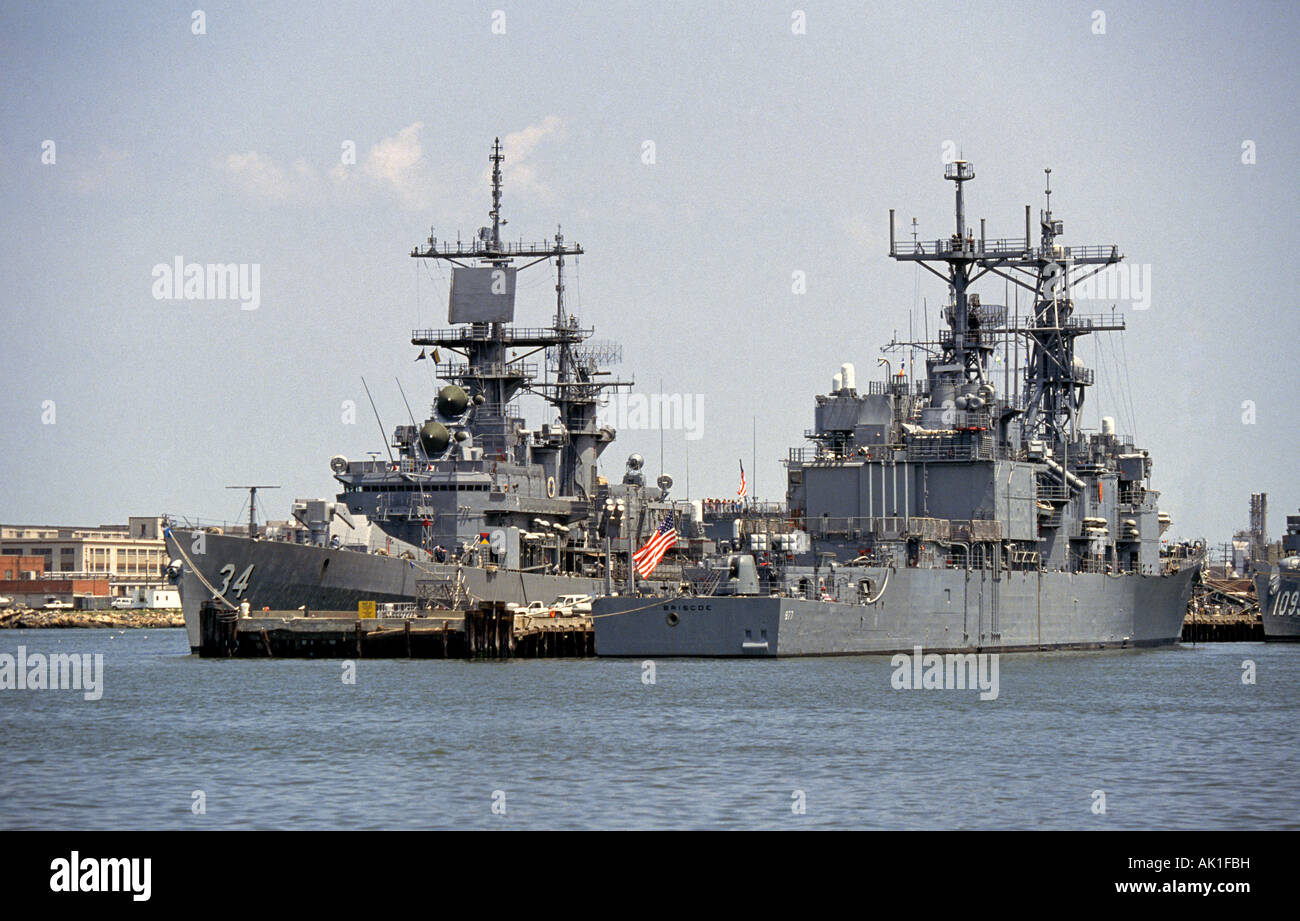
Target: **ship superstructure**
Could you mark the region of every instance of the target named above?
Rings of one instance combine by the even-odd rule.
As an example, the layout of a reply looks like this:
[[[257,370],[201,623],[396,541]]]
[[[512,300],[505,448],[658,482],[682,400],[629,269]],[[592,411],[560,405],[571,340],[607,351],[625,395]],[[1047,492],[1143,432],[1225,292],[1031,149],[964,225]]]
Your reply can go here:
[[[1064,227],[1048,206],[1040,214],[1038,241],[1031,239],[1028,208],[1025,239],[989,239],[965,226],[964,184],[975,176],[970,163],[961,160],[947,166],[946,178],[955,184],[957,230],[947,239],[897,244],[891,215],[891,258],[920,265],[946,281],[950,297],[944,313],[949,326],[936,340],[891,342],[885,352],[925,354],[925,377],[915,381],[882,359],[887,375],[858,392],[853,365],[844,366],[831,393],[817,397],[811,448],[793,448],[787,457],[789,514],[828,552],[884,551],[916,567],[953,559],[1002,568],[1118,573],[1160,571],[1160,536],[1170,522],[1158,509],[1149,453],[1116,433],[1113,418],[1103,417],[1099,431],[1084,432],[1080,424],[1083,401],[1095,377],[1077,356],[1077,340],[1096,331],[1125,329],[1122,316],[1077,314],[1068,291],[1075,283],[1124,259],[1117,246],[1065,246],[1058,242]],[[1028,291],[1034,307],[1027,317],[1013,320],[1006,306],[983,303],[971,285],[990,274]],[[1015,336],[1025,343],[1023,394],[998,392],[1001,374],[992,359]]]
[[[247,538],[175,525],[166,535],[194,649],[198,646],[198,606],[213,598],[233,609],[243,602],[276,610],[355,610],[359,601],[412,602],[438,594],[428,588],[454,583],[456,597],[523,604],[603,591],[626,577],[630,553],[669,513],[697,557],[704,552],[699,505],[671,497],[672,477],[663,474],[647,485],[643,457],[630,455],[620,482],[609,482],[598,472],[598,459],[617,434],[599,416],[604,394],[632,384],[616,378],[604,367],[622,357],[617,345],[590,341],[593,330],[582,325],[566,303],[566,262],[584,252],[558,229],[551,239],[533,243],[506,241],[502,235],[503,151],[498,139],[491,150],[491,221],[468,242],[429,238],[409,255],[451,266],[447,328],[413,330],[410,339],[444,382],[426,417],[396,426],[385,458],[332,457],[329,469],[343,488],[335,500],[296,501],[294,541],[260,540],[251,526]],[[515,298],[518,273],[545,263],[556,267],[555,309],[548,326],[516,325]],[[553,420],[529,428],[519,403],[526,393],[543,399]],[[680,579],[681,563],[674,553],[655,574],[655,579]]]
[[[898,244],[890,212],[890,257],[921,266],[948,286],[947,329],[934,340],[890,342],[884,352],[925,354],[925,377],[914,379],[882,357],[885,377],[858,389],[855,366],[847,362],[835,376],[830,393],[816,396],[809,446],[792,448],[786,456],[788,524],[779,534],[752,534],[748,550],[725,562],[726,577],[698,578],[691,589],[713,597],[706,616],[634,614],[629,599],[610,599],[597,606],[611,617],[597,621],[597,650],[602,654],[801,654],[910,649],[915,643],[950,649],[1009,649],[1171,643],[1178,638],[1194,568],[1193,561],[1162,556],[1160,534],[1170,525],[1151,486],[1151,457],[1104,417],[1097,432],[1083,430],[1080,413],[1094,374],[1077,357],[1076,341],[1093,332],[1124,329],[1123,317],[1076,313],[1070,288],[1123,258],[1116,245],[1064,246],[1062,221],[1050,209],[1050,182],[1035,241],[1027,207],[1024,238],[991,240],[966,224],[964,185],[975,176],[969,161],[949,163],[944,177],[955,184],[956,227],[948,238]],[[1032,308],[1023,319],[1008,317],[1006,306],[984,303],[971,286],[990,275],[1029,292]],[[1024,343],[1023,392],[999,392],[995,354],[1011,359],[1011,342]]]
[[[331,462],[349,512],[362,514],[392,537],[426,550],[452,551],[477,544],[479,535],[505,529],[514,547],[515,533],[530,537],[542,530],[553,546],[556,534],[587,533],[582,527],[602,490],[596,466],[601,452],[616,438],[613,428],[599,424],[597,414],[603,392],[631,385],[608,376],[599,359],[618,356],[616,349],[583,347],[593,333],[565,308],[565,261],[584,252],[558,230],[551,240],[533,243],[503,241],[501,234],[502,154],[499,141],[493,147],[491,225],[481,228],[470,243],[440,241],[433,236],[410,252],[412,258],[441,261],[452,266],[447,328],[413,330],[411,340],[438,365],[437,373],[445,381],[427,419],[396,427],[389,461],[349,461],[338,456]],[[517,273],[533,266],[552,263],[557,271],[555,313],[548,327],[525,327],[514,324]],[[555,421],[528,429],[517,399],[526,392],[543,397],[554,410]],[[568,572],[581,567],[571,553],[562,555],[559,567]],[[555,374],[541,376],[548,354]],[[575,543],[563,538],[561,548]]]

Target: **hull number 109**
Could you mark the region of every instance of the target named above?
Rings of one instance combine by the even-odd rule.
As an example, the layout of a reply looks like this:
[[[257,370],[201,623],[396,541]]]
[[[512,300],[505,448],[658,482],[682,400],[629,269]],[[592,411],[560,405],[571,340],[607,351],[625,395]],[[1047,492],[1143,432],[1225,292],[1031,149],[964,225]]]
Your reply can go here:
[[[1279,592],[1274,598],[1272,614],[1279,617],[1295,615],[1300,604],[1300,589],[1288,592]]]

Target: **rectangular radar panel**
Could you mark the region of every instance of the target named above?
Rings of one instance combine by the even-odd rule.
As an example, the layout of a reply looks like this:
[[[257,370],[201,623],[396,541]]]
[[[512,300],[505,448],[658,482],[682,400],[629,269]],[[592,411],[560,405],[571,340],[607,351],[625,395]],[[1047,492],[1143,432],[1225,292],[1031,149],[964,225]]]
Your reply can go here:
[[[449,306],[449,322],[453,324],[484,322],[513,322],[514,316],[517,269],[508,267],[457,267],[453,269]]]

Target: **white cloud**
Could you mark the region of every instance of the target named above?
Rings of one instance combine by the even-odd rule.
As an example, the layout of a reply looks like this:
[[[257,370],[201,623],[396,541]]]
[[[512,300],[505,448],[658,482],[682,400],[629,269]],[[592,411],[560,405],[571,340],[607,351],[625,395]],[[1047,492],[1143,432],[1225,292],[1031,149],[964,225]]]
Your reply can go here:
[[[382,140],[371,147],[362,167],[365,174],[394,193],[408,208],[425,209],[431,205],[434,182],[424,161],[420,135],[424,123],[416,122],[400,130],[397,135]]]
[[[309,197],[318,185],[319,178],[315,170],[303,159],[296,160],[288,171],[281,167],[268,157],[253,151],[243,154],[229,154],[224,162],[224,167],[228,173],[244,190],[257,197],[280,201]]]
[[[563,119],[555,115],[548,115],[540,121],[530,125],[521,130],[507,134],[503,140],[503,152],[505,156],[503,167],[503,181],[511,195],[529,195],[544,200],[550,200],[555,197],[551,189],[539,181],[535,164],[530,162],[536,149],[546,140],[563,138],[565,123]],[[490,167],[483,175],[483,182],[490,181]]]
[[[347,192],[366,194],[385,192],[394,196],[405,209],[420,210],[430,208],[437,187],[424,156],[419,134],[424,125],[416,121],[394,135],[380,140],[371,147],[357,168],[338,164],[323,173],[303,159],[298,159],[287,168],[281,166],[270,157],[255,151],[228,155],[220,165],[239,188],[248,195],[273,202],[318,201]]]

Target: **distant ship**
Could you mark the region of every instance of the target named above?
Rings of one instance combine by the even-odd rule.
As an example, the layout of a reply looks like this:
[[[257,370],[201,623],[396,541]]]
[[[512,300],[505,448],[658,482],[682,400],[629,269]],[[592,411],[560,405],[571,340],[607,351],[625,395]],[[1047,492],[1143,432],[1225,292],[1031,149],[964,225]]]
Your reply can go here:
[[[1256,564],[1254,583],[1261,613],[1265,640],[1275,642],[1300,642],[1300,516],[1287,516],[1287,532],[1283,537],[1281,558],[1275,566],[1264,563]]]
[[[409,255],[452,265],[447,328],[414,330],[411,339],[445,382],[427,418],[396,427],[386,460],[332,457],[329,468],[343,489],[336,499],[294,503],[293,516],[305,536],[301,543],[259,538],[252,492],[247,537],[173,521],[165,533],[171,578],[178,583],[191,649],[199,648],[198,608],[208,600],[234,610],[245,602],[259,610],[355,611],[361,601],[442,605],[478,600],[527,603],[597,593],[624,576],[626,567],[614,550],[632,548],[670,512],[688,534],[702,529],[701,505],[671,498],[672,478],[664,474],[647,486],[642,457],[629,456],[621,483],[609,483],[597,473],[597,459],[615,438],[615,430],[597,417],[604,393],[631,384],[609,377],[603,365],[620,357],[616,345],[588,342],[591,334],[566,307],[565,264],[584,252],[558,230],[552,239],[537,243],[507,242],[501,237],[502,153],[498,139],[491,152],[491,223],[468,242],[429,239]],[[549,326],[514,326],[516,273],[541,262],[556,265],[555,310]],[[554,421],[529,429],[516,399],[525,392],[541,397],[554,409]],[[680,578],[680,565],[669,560],[657,578]]]
[[[1098,432],[1081,430],[1080,411],[1094,376],[1077,354],[1076,340],[1093,332],[1124,329],[1122,316],[1077,314],[1070,287],[1123,259],[1117,246],[1063,246],[1063,224],[1051,211],[1050,177],[1035,243],[1026,206],[1024,238],[992,240],[966,226],[963,186],[975,176],[970,162],[956,161],[944,171],[956,192],[956,232],[944,239],[897,244],[890,212],[890,257],[930,270],[948,284],[947,329],[930,341],[891,342],[885,352],[924,354],[925,377],[913,380],[882,357],[884,376],[860,389],[852,363],[835,374],[830,392],[816,397],[809,445],[788,451],[786,520],[736,518],[742,546],[728,556],[685,568],[680,586],[595,599],[595,650],[602,656],[799,656],[911,651],[1001,651],[1153,646],[1177,643],[1203,552],[1186,546],[1162,553],[1160,536],[1171,524],[1150,484],[1152,458],[1103,417]],[[983,301],[970,285],[988,275],[1028,291],[1033,309],[1024,317]],[[1024,390],[998,389],[999,378],[1023,382]]]

